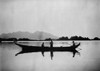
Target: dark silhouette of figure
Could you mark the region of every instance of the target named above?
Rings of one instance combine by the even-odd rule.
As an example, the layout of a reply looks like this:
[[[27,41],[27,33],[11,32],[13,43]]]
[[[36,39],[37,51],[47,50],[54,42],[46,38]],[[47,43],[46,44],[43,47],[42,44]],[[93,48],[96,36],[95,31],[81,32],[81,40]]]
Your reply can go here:
[[[41,46],[42,47],[42,51],[41,51],[44,58],[44,41]]]
[[[71,46],[75,47],[75,43],[76,42],[72,41],[73,45]]]
[[[51,61],[53,57],[53,43],[52,38],[50,44],[50,48],[51,52],[50,50],[51,57]]]
[[[50,45],[51,49],[53,46],[53,41],[51,40]]]

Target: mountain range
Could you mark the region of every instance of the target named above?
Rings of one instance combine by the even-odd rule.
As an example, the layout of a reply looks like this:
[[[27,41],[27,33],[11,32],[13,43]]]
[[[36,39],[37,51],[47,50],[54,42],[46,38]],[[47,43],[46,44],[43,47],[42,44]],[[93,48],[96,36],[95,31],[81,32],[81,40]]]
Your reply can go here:
[[[2,34],[1,33],[0,38],[18,38],[16,39],[23,38],[34,39],[39,40],[43,40],[47,38],[57,39],[59,37],[52,35],[52,34],[40,31],[37,31],[33,33],[25,32],[18,32],[8,33]]]

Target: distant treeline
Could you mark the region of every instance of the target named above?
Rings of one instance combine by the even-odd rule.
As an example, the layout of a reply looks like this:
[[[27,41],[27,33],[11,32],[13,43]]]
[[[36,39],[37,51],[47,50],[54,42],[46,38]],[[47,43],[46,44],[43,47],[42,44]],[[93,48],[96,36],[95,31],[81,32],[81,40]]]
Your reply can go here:
[[[16,39],[18,38],[0,38],[1,41],[16,41],[14,40],[21,41],[28,41],[33,40],[31,41],[35,40],[34,41],[36,40],[34,39],[22,38]]]
[[[26,38],[17,38],[19,39],[15,38],[0,38],[0,42],[3,41],[15,41],[13,40],[22,41],[47,41],[52,39],[53,40],[100,40],[100,38],[96,37],[92,38],[94,39],[87,38],[89,37],[76,36],[71,36],[70,38],[66,37],[62,36],[64,37],[60,37],[56,39],[48,38],[47,38],[43,40],[32,39]]]
[[[100,38],[96,37],[95,37],[91,39],[87,37],[77,36],[71,36],[70,38],[62,36],[62,37],[57,38],[59,39],[53,39],[56,40],[100,40]],[[44,39],[47,40],[51,40],[51,38],[46,38],[48,39]]]
[[[70,38],[66,37],[65,38],[64,36],[57,39],[58,40],[100,40],[100,38],[96,37],[95,37],[91,39],[88,37],[76,36],[71,36]]]

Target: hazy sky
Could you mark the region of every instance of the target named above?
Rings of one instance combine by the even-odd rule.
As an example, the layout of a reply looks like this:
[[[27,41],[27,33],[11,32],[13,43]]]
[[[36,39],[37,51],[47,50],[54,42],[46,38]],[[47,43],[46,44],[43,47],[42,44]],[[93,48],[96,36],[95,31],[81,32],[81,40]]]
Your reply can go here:
[[[55,35],[58,36],[66,35],[67,36],[75,35],[90,36],[88,37],[100,36],[100,30],[99,32],[100,24],[100,0],[0,0],[0,34],[3,33],[13,32],[20,31],[26,31],[30,32],[41,31],[47,32]]]

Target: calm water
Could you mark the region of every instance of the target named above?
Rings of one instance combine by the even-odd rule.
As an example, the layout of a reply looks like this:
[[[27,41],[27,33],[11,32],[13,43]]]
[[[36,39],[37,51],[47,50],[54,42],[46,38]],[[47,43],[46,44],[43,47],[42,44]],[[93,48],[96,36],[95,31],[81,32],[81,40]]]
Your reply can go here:
[[[4,43],[0,44],[0,71],[100,71],[100,45],[100,41],[89,41],[83,42],[85,41],[81,42],[81,46],[78,47],[82,49],[81,51],[80,49],[81,56],[77,55],[73,58],[72,55],[72,53],[68,52],[55,52],[54,55],[53,60],[51,60],[50,55],[50,53],[48,52],[45,53],[45,57],[43,57],[41,53],[29,53],[16,56],[14,55],[17,53],[22,50],[21,49],[21,48],[13,43]],[[68,46],[72,43],[70,41],[68,42],[62,41],[64,42],[54,42],[54,46]],[[18,43],[29,45],[36,45],[41,46],[41,42],[20,42]],[[49,46],[49,42],[45,42],[45,46]]]

